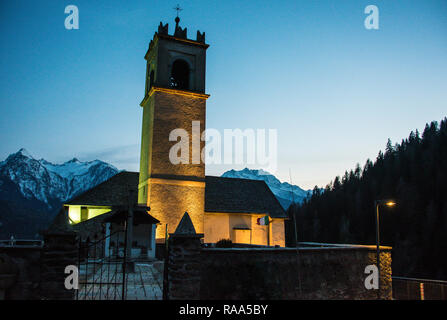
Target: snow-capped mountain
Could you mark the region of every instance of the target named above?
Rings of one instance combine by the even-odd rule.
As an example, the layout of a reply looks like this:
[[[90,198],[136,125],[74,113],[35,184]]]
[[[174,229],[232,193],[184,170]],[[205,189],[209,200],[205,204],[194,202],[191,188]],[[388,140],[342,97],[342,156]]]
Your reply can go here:
[[[261,170],[251,170],[247,168],[239,171],[233,170],[226,171],[221,177],[237,178],[257,180],[264,180],[284,208],[287,209],[293,201],[294,202],[301,203],[303,200],[312,195],[312,190],[302,190],[299,186],[290,184],[286,182],[281,182],[273,175],[265,171]]]
[[[9,155],[5,161],[0,162],[0,178],[9,180],[18,187],[22,195],[27,199],[37,199],[47,204],[51,210],[62,202],[108,179],[118,173],[118,169],[111,165],[99,160],[82,162],[75,158],[62,164],[54,164],[43,159],[37,160],[24,149],[20,149],[19,151],[13,154]]]
[[[29,238],[40,237],[39,232],[47,228],[60,208],[62,203],[108,179],[118,173],[118,169],[111,165],[98,160],[82,162],[75,158],[62,164],[54,164],[43,159],[37,160],[28,152],[24,148],[8,156],[6,160],[0,162],[0,239],[8,239],[13,235],[17,238]]]

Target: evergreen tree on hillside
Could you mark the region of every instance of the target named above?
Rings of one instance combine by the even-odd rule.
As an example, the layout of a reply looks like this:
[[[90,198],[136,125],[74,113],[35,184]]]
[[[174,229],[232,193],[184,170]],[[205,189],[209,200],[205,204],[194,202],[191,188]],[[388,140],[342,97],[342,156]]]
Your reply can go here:
[[[393,208],[381,208],[381,234],[382,244],[393,246],[393,274],[403,276],[421,277],[447,280],[447,117],[439,123],[435,122],[427,124],[421,136],[418,131],[411,132],[408,138],[394,146],[389,138],[384,152],[380,151],[374,162],[368,159],[362,169],[358,164],[354,170],[348,171],[341,177],[337,177],[322,191],[316,186],[311,197],[300,205],[295,204],[289,208],[289,215],[296,215],[299,241],[375,244],[375,228],[374,201],[378,199],[395,198],[399,204]],[[294,234],[286,239],[293,245]]]

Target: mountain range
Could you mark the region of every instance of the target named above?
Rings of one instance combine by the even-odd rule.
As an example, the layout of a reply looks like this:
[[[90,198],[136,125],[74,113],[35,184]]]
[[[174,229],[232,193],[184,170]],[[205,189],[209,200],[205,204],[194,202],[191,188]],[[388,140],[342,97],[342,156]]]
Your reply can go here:
[[[304,190],[298,186],[290,184],[286,182],[282,182],[273,175],[265,171],[261,170],[257,170],[245,168],[245,169],[237,171],[233,170],[226,171],[221,177],[238,178],[257,180],[264,180],[271,190],[283,207],[283,208],[287,210],[291,203],[294,202],[301,203],[305,199],[312,195],[312,190]]]
[[[62,203],[108,179],[120,171],[113,166],[100,160],[82,162],[75,158],[62,164],[54,164],[43,159],[37,160],[28,152],[24,148],[8,156],[6,160],[0,162],[0,238],[9,237],[13,233],[16,237],[34,237],[36,233],[47,225],[58,211]]]
[[[26,150],[22,148],[17,152],[10,155],[5,160],[0,162],[0,239],[9,238],[12,234],[16,237],[37,237],[39,231],[45,229],[60,209],[62,203],[108,179],[120,171],[114,166],[99,160],[82,162],[75,158],[61,164],[55,164],[43,159],[37,160]],[[231,170],[224,173],[223,177],[264,180],[275,195],[283,207],[287,209],[292,202],[301,202],[312,194],[312,190],[304,190],[297,186],[285,182],[281,183],[275,176],[262,170],[251,170],[247,168],[239,171]]]

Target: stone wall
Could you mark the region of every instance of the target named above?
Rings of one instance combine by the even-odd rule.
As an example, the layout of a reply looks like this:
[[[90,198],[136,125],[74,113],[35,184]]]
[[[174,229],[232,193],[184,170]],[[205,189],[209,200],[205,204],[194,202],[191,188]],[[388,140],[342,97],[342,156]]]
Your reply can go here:
[[[365,279],[370,274],[365,274],[365,267],[376,263],[376,255],[375,246],[343,245],[326,245],[319,247],[301,247],[298,252],[295,248],[254,247],[246,248],[207,248],[197,247],[198,239],[193,242],[186,237],[177,239],[171,238],[169,244],[169,270],[168,274],[169,290],[168,296],[172,299],[196,299],[211,300],[232,299],[236,300],[249,299],[378,299],[377,290],[368,290],[365,286]],[[381,299],[392,299],[391,263],[391,247],[381,247]]]
[[[9,270],[4,270],[7,268],[0,268],[0,290],[4,292],[1,294],[3,299],[8,300],[28,300],[39,299],[40,271],[40,266],[41,246],[29,246],[13,247],[6,246],[4,247],[0,247],[0,264],[7,265]],[[12,281],[4,286],[1,283],[7,277],[12,274],[14,275]]]
[[[366,290],[364,283],[366,276],[364,272],[366,265],[375,264],[375,252],[373,247],[365,246],[346,247],[301,248],[298,256],[296,249],[288,248],[233,248],[229,249],[213,248],[203,248],[201,255],[201,276],[200,295],[201,299],[377,299],[377,290]],[[392,296],[391,281],[391,250],[382,250],[381,255],[381,286],[382,298],[390,300]]]
[[[168,285],[169,287],[167,291],[170,300],[185,299],[198,299],[200,290],[200,277],[201,249],[200,238],[181,237],[171,236],[169,240],[169,254]]]
[[[203,238],[203,234],[197,234],[192,221],[188,213],[185,213],[183,216],[174,233],[170,235],[168,242],[168,259],[165,265],[164,280],[164,299],[173,300],[191,300],[200,298],[200,279],[201,247],[201,243],[200,239]]]
[[[66,232],[54,232],[44,234],[44,245],[41,256],[41,281],[40,290],[41,298],[47,300],[70,300],[74,298],[75,291],[66,289],[64,284],[66,275],[65,270],[66,266],[71,265],[77,265],[78,261],[78,244],[76,238],[76,233]]]
[[[10,264],[12,268],[0,267],[0,290],[3,290],[1,297],[7,300],[31,300],[35,299],[66,300],[70,300],[74,298],[74,290],[69,290],[65,289],[64,282],[66,274],[64,273],[66,265],[77,265],[78,250],[75,233],[48,233],[44,235],[44,246],[6,246],[0,247],[0,265]],[[15,276],[12,283],[8,283],[7,288],[2,289],[2,280],[10,274],[12,269]]]

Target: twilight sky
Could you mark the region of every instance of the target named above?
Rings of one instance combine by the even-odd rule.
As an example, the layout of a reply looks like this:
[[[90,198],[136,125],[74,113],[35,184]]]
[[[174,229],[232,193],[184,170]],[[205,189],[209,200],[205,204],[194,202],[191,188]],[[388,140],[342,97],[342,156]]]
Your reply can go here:
[[[1,0],[0,5],[0,161],[23,146],[36,157],[55,162],[62,162],[76,157],[82,160],[102,159],[121,169],[137,171],[139,167],[142,110],[139,105],[144,93],[145,64],[144,55],[160,21],[169,22],[169,33],[173,32],[175,12],[172,8],[178,3],[185,9],[180,13],[181,25],[188,28],[188,37],[195,39],[196,30],[206,31],[206,42],[211,45],[207,52],[207,93],[212,94],[207,103],[207,127],[220,130],[240,128],[278,129],[278,169],[275,173],[282,181],[289,181],[289,167],[293,182],[304,188],[323,187],[335,177],[359,163],[363,166],[367,158],[374,159],[389,137],[395,143],[408,136],[411,130],[423,130],[426,122],[440,120],[447,115],[447,1],[409,0],[380,1],[376,0],[226,1],[113,1],[109,0],[31,1]],[[65,5],[78,5],[80,15],[80,30],[64,29]],[[379,30],[368,30],[364,28],[365,6],[375,4],[380,10]],[[245,166],[215,166],[207,166],[207,174],[219,175],[231,167],[238,169]]]

